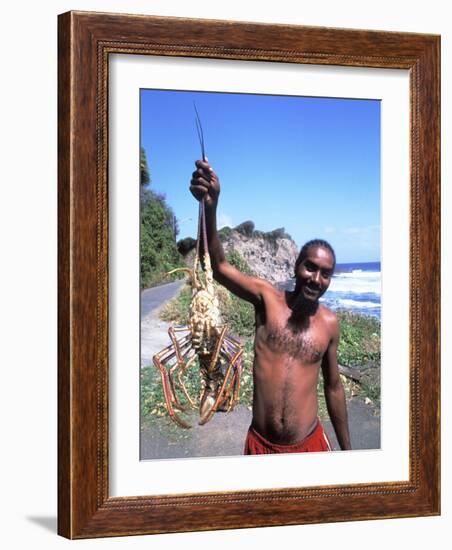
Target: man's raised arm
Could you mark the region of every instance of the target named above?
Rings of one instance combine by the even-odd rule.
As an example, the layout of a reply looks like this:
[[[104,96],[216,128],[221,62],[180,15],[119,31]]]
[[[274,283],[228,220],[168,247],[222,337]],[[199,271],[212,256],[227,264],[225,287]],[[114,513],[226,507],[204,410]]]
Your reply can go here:
[[[208,245],[214,277],[219,283],[238,296],[256,305],[260,303],[263,291],[271,285],[265,281],[256,277],[251,277],[240,272],[226,260],[225,254],[218,235],[217,229],[216,214],[220,187],[219,180],[207,160],[199,160],[195,163],[197,168],[193,173],[190,188],[193,195],[198,201],[204,199]]]

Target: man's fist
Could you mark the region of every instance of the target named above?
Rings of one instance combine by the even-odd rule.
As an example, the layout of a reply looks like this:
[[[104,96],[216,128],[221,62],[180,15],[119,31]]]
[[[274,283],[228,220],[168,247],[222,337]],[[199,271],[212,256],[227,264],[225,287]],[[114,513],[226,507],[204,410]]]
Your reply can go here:
[[[193,172],[190,184],[190,190],[194,197],[200,202],[204,198],[205,205],[209,207],[216,206],[220,191],[220,187],[218,177],[216,176],[207,160],[199,160],[195,162],[197,169]]]

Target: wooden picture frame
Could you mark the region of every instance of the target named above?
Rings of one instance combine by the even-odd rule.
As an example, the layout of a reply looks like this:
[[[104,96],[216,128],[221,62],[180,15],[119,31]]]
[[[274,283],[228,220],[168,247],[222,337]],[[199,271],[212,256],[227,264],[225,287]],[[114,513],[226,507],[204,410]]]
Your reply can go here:
[[[58,263],[59,312],[58,317],[58,533],[69,538],[80,538],[343,521],[433,515],[440,514],[440,235],[440,117],[440,37],[431,35],[352,30],[81,12],[70,12],[59,16],[58,191],[59,226]],[[410,75],[410,369],[409,480],[374,483],[207,493],[110,497],[108,486],[108,228],[108,72],[109,54],[128,54],[193,57],[362,67],[407,69]]]

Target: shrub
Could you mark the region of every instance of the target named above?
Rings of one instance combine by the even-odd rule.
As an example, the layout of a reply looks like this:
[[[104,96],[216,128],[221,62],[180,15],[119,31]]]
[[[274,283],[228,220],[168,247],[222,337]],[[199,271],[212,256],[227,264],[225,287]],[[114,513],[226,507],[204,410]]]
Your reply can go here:
[[[338,317],[340,324],[340,337],[338,349],[338,357],[339,363],[349,366],[354,366],[372,363],[379,363],[381,355],[380,346],[380,324],[379,320],[373,317],[356,314],[343,310],[337,312]]]
[[[219,238],[221,242],[223,242],[229,238],[232,233],[233,230],[229,227],[227,226],[225,226],[219,230],[218,233]]]
[[[190,237],[185,237],[187,238],[182,239],[177,242],[177,249],[180,254],[184,256],[187,254],[196,247],[196,240]]]
[[[272,241],[276,241],[276,239],[281,238],[285,238],[289,236],[285,233],[285,228],[278,228],[264,234],[264,237]]]
[[[251,237],[253,236],[254,228],[255,227],[254,222],[250,221],[245,221],[234,228],[237,232],[247,237]]]
[[[192,294],[191,284],[187,283],[182,288],[178,296],[169,301],[163,308],[160,313],[160,318],[165,321],[176,324],[183,325],[188,325],[189,310]]]
[[[141,199],[140,257],[141,265],[141,287],[148,287],[170,279],[166,279],[166,272],[183,265],[182,258],[176,249],[175,235],[177,231],[177,221],[172,211],[163,197],[149,190],[142,190]],[[181,275],[177,274],[176,278]]]
[[[226,258],[229,263],[235,267],[240,271],[248,275],[254,275],[254,273],[247,262],[239,252],[233,249],[226,254]]]

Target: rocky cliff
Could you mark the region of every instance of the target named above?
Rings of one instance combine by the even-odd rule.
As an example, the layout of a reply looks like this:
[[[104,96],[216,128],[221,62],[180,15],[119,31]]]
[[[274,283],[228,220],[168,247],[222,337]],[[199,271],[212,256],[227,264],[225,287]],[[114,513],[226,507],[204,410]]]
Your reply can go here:
[[[291,237],[281,228],[268,232],[263,232],[255,229],[253,222],[247,221],[234,228],[225,227],[218,232],[226,254],[235,251],[246,261],[250,268],[257,276],[265,279],[275,284],[284,282],[293,277],[293,272],[295,261],[299,252],[296,244]],[[192,265],[195,241],[191,239],[185,239],[178,243],[179,251],[183,254],[188,265]]]

